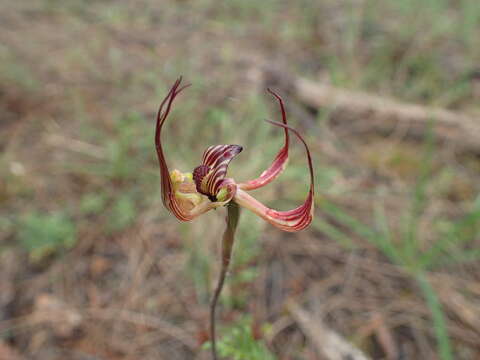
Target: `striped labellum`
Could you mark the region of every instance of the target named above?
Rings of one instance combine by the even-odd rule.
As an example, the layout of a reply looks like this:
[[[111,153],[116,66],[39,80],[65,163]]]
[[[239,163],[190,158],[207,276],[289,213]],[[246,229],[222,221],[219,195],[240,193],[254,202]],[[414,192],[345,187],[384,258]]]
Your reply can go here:
[[[218,201],[217,195],[222,187],[226,186],[226,181],[225,177],[227,172],[228,166],[231,160],[242,151],[242,147],[238,145],[215,145],[207,148],[203,155],[202,164],[194,169],[193,174],[193,178],[195,182],[197,191],[202,194],[207,196],[212,201]],[[231,194],[232,197],[235,194]]]

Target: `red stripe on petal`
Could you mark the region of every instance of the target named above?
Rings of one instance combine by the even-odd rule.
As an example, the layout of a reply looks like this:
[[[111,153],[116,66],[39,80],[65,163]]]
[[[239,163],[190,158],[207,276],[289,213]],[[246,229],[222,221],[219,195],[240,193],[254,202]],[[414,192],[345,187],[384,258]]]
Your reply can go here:
[[[184,210],[177,202],[174,192],[173,186],[168,167],[163,150],[161,139],[161,132],[164,124],[170,112],[172,104],[176,96],[183,90],[190,85],[180,86],[183,77],[179,77],[174,84],[160,105],[157,115],[156,122],[155,140],[156,148],[160,169],[161,180],[162,198],[165,207],[171,211],[179,220],[184,221],[192,220],[195,216],[190,215],[190,213]]]
[[[228,166],[232,159],[241,152],[243,148],[238,145],[217,145],[208,147],[203,155],[203,162],[201,166],[209,167],[208,173],[203,176],[198,191],[205,195],[212,197],[215,197],[222,186],[224,180],[228,170]]]
[[[202,193],[202,189],[201,185],[204,177],[207,175],[210,170],[209,166],[205,165],[201,165],[197,167],[196,167],[193,172],[193,179],[196,185],[196,188],[198,192]]]
[[[246,182],[238,184],[239,188],[246,190],[251,190],[259,188],[266,185],[275,179],[284,169],[288,159],[289,141],[289,136],[287,128],[284,129],[285,139],[284,146],[280,150],[270,166],[257,178]],[[286,113],[283,101],[280,96],[270,89],[267,90],[278,100],[280,106],[283,124],[287,126],[287,120]]]
[[[300,140],[303,143],[306,150],[310,176],[310,188],[306,199],[304,203],[298,207],[294,209],[286,211],[279,211],[269,208],[251,196],[239,187],[233,199],[240,205],[250,210],[281,230],[292,232],[301,230],[307,227],[312,222],[314,207],[314,177],[313,166],[310,151],[302,136],[294,129],[287,125],[280,123],[266,120],[276,126],[282,127],[288,131],[292,131]]]

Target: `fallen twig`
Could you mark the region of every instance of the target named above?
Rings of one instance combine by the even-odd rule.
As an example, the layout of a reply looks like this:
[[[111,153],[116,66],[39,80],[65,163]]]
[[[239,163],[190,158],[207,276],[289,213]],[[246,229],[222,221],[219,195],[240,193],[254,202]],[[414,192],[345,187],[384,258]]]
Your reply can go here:
[[[367,360],[368,358],[358,349],[345,340],[343,337],[327,327],[320,319],[313,317],[304,310],[297,304],[291,301],[287,306],[293,318],[298,324],[306,336],[312,343],[315,347],[317,351],[329,360],[343,360],[347,359],[354,360]]]
[[[281,87],[299,99],[303,104],[315,109],[325,108],[346,113],[348,116],[335,117],[334,123],[341,123],[348,121],[348,125],[352,132],[363,132],[374,131],[383,133],[392,131],[398,126],[405,126],[405,135],[414,138],[424,138],[428,132],[430,121],[434,125],[435,135],[438,140],[454,145],[459,150],[480,153],[480,120],[472,116],[435,107],[431,107],[396,101],[388,98],[356,91],[341,89],[325,83],[316,82],[302,78],[287,75],[283,72],[264,67],[265,80],[268,86]]]

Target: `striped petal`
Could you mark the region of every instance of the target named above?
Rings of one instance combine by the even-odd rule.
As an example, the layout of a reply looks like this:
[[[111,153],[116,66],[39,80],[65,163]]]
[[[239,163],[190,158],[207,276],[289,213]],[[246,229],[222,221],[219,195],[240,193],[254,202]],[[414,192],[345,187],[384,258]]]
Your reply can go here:
[[[174,214],[180,221],[189,221],[206,212],[214,208],[225,205],[228,201],[224,202],[212,202],[207,199],[196,191],[196,187],[191,174],[186,173],[182,173],[177,170],[170,172],[163,151],[161,139],[161,131],[171,109],[172,104],[176,96],[184,89],[190,85],[180,86],[182,80],[181,76],[174,84],[161,104],[157,115],[156,124],[155,140],[158,159],[160,167],[162,198],[164,206]]]
[[[295,209],[287,211],[278,211],[269,208],[251,196],[247,192],[240,188],[235,192],[234,201],[258,215],[273,225],[282,230],[292,232],[301,230],[307,227],[312,222],[314,207],[314,177],[311,156],[308,146],[301,135],[294,129],[284,124],[267,120],[274,125],[282,127],[287,131],[292,131],[300,140],[304,144],[306,151],[310,175],[310,188],[306,199],[304,203]]]
[[[289,136],[287,128],[284,128],[285,139],[284,146],[280,150],[270,166],[257,178],[246,182],[238,184],[239,189],[247,190],[251,190],[259,188],[269,183],[275,179],[284,169],[286,165],[288,160],[289,140]],[[267,90],[278,100],[280,106],[282,117],[282,121],[284,125],[287,125],[286,113],[282,98],[277,94],[270,89]]]
[[[197,191],[202,194],[208,196],[211,201],[218,201],[220,189],[226,189],[229,195],[234,196],[231,192],[232,187],[226,187],[227,183],[225,178],[228,168],[228,166],[232,159],[242,151],[242,147],[238,145],[215,145],[207,148],[203,155],[202,164],[194,169],[193,174],[193,178],[196,184]],[[230,182],[230,186],[233,181]]]

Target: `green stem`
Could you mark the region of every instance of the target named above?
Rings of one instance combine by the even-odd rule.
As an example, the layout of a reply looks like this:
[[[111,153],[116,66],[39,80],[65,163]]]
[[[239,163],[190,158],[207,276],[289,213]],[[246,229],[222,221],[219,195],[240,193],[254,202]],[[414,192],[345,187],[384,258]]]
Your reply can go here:
[[[211,347],[213,360],[217,360],[216,339],[215,317],[215,313],[218,300],[224,285],[226,276],[230,262],[233,248],[235,231],[237,227],[240,214],[240,209],[237,203],[231,201],[227,206],[227,215],[226,220],[227,226],[222,239],[222,262],[220,276],[211,302],[210,311],[210,329]]]

